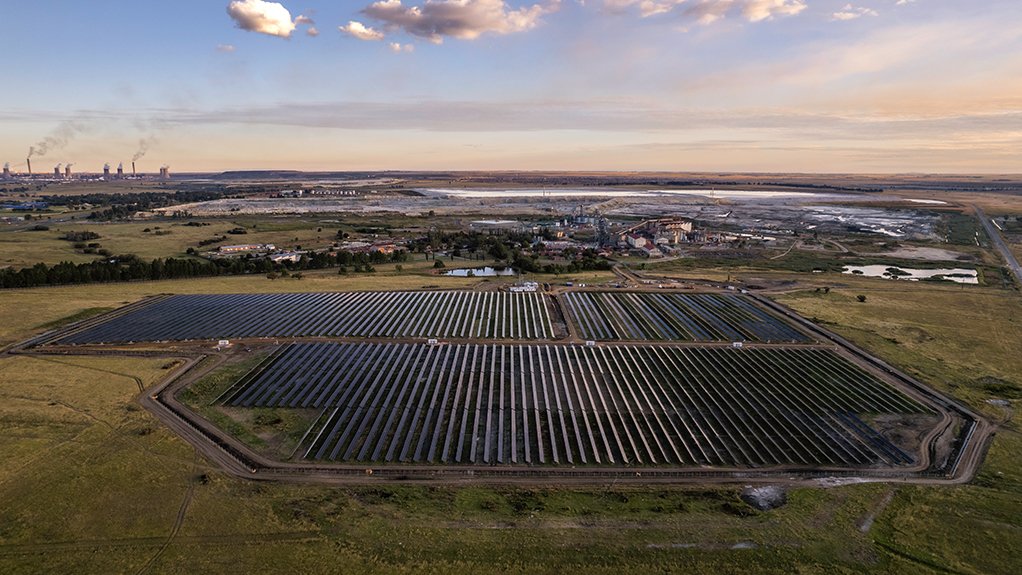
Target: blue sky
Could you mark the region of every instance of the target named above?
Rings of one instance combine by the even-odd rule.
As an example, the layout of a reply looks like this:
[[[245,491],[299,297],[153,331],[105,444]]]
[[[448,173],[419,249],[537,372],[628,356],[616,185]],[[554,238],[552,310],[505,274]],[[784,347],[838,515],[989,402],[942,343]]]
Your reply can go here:
[[[854,172],[1022,172],[1022,8],[1016,0],[865,0],[854,2],[831,0],[384,0],[380,2],[327,0],[165,0],[160,2],[0,0],[0,49],[5,56],[5,88],[0,91],[0,159],[18,168],[31,145],[44,144],[33,166],[72,162],[82,170],[99,170],[104,162],[130,161],[144,139],[149,152],[139,162],[151,169],[169,163],[176,171],[263,168],[328,169],[571,169]]]

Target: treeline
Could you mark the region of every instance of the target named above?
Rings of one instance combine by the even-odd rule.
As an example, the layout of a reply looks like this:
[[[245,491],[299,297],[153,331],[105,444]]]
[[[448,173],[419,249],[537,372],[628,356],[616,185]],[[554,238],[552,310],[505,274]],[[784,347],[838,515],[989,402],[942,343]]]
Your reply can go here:
[[[107,206],[91,213],[87,218],[100,221],[128,219],[138,212],[188,203],[214,200],[224,197],[225,193],[221,191],[208,191],[147,192],[131,193],[94,194],[58,196],[52,195],[45,196],[40,199],[51,205],[64,206],[74,209],[80,209],[88,206]]]
[[[396,252],[392,254],[339,252],[336,256],[328,253],[311,253],[297,262],[276,263],[265,258],[239,258],[208,260],[192,258],[159,258],[149,261],[141,259],[133,255],[122,255],[87,263],[76,264],[69,262],[63,262],[53,265],[42,263],[16,270],[12,268],[0,269],[0,289],[37,287],[41,286],[177,279],[229,275],[262,274],[328,268],[340,266],[345,269],[353,265],[356,270],[369,268],[373,264],[407,261],[406,252]]]
[[[18,270],[10,268],[0,270],[0,288],[24,288],[41,286],[172,279],[269,272],[277,268],[276,264],[267,260],[236,260],[228,262],[216,262],[185,258],[160,258],[150,261],[142,260],[134,256],[118,256],[113,258],[78,264],[63,262],[51,266],[43,263]]]
[[[456,250],[463,253],[485,252],[493,256],[497,259],[505,259],[515,249],[528,248],[531,244],[532,236],[527,233],[508,232],[496,235],[460,231],[454,232],[448,232],[433,230],[425,236],[413,240],[410,246],[413,251],[419,252],[449,250]]]
[[[586,249],[577,258],[565,264],[557,264],[551,263],[541,264],[537,256],[529,257],[517,251],[510,265],[520,272],[555,274],[572,273],[583,271],[608,271],[612,269],[612,263],[608,260],[599,256],[595,250]]]

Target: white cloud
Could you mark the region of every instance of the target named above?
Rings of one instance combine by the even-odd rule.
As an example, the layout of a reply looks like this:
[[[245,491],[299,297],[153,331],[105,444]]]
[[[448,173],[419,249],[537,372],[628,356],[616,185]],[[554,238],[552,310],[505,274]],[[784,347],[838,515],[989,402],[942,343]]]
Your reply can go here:
[[[640,15],[645,18],[677,11],[686,17],[694,19],[702,24],[709,24],[725,17],[730,14],[739,14],[750,22],[758,22],[782,16],[792,16],[800,13],[807,8],[806,0],[603,0],[604,7],[613,12],[622,12],[636,8]]]
[[[223,53],[232,53],[236,51],[236,47],[231,44],[219,44],[216,48],[217,51]]]
[[[403,44],[395,42],[390,42],[389,46],[392,52],[397,53],[409,53],[414,52],[415,48],[414,44]]]
[[[771,19],[775,16],[786,16],[795,15],[803,11],[807,6],[804,0],[745,0],[744,2],[740,2],[743,15],[751,22],[756,22],[764,20]]]
[[[341,32],[347,34],[360,40],[369,41],[376,41],[384,39],[385,35],[381,32],[365,25],[357,21],[350,21],[347,25],[338,27]]]
[[[426,39],[434,43],[441,43],[445,37],[464,39],[474,39],[486,33],[506,34],[530,30],[538,24],[542,16],[556,10],[561,0],[549,0],[541,4],[512,8],[503,0],[427,0],[420,6],[405,6],[401,0],[378,0],[363,10],[364,14],[382,23],[389,29],[399,29],[409,34]]]
[[[861,7],[857,7],[849,3],[844,6],[841,10],[833,13],[832,20],[839,21],[847,21],[857,19],[866,16],[878,16],[877,11],[869,8]]]
[[[235,21],[238,28],[249,31],[285,38],[289,38],[296,28],[296,22],[292,20],[291,14],[282,4],[274,2],[267,2],[263,0],[233,0],[227,7],[227,13]]]

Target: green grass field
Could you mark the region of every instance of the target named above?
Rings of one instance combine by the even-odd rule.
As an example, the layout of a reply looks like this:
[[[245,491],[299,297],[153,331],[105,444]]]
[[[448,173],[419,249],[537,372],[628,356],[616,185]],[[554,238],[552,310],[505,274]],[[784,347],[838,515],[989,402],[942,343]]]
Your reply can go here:
[[[357,489],[248,483],[225,476],[195,457],[193,451],[134,404],[136,382],[118,373],[133,373],[149,384],[166,371],[159,360],[62,358],[57,362],[23,357],[0,360],[3,438],[0,471],[0,570],[6,573],[70,571],[76,573],[137,572],[148,564],[151,573],[237,572],[270,573],[286,568],[304,573],[358,572],[377,573],[445,572],[500,573],[645,573],[658,571],[772,573],[927,573],[930,565],[968,573],[1011,573],[1020,558],[1012,542],[1019,526],[1017,508],[1022,478],[1017,471],[1018,436],[997,442],[978,485],[956,488],[865,485],[791,491],[788,506],[769,512],[755,512],[738,500],[737,488],[619,487],[582,488],[365,486]],[[858,528],[892,490],[895,495],[867,535]]]
[[[146,222],[96,222],[84,220],[46,224],[50,230],[38,231],[0,228],[0,266],[27,267],[39,262],[51,264],[67,261],[81,263],[93,261],[98,255],[84,253],[71,242],[60,239],[66,232],[89,231],[99,234],[100,238],[85,243],[96,243],[113,254],[134,254],[146,260],[162,257],[185,257],[189,247],[201,252],[215,250],[219,245],[271,243],[281,249],[307,248],[327,248],[335,241],[336,227],[312,222],[293,222],[289,225],[282,225],[271,220],[239,221],[213,219],[195,221],[209,223],[202,226],[187,226],[185,221],[169,220]],[[199,242],[215,237],[227,237],[222,242],[199,247]],[[228,230],[245,227],[249,233],[240,235],[228,234]]]

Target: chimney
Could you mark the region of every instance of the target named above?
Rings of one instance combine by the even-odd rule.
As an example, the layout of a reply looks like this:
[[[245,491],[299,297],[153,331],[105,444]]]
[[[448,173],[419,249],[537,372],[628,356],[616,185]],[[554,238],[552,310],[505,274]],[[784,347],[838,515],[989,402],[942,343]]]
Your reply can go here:
[[[61,168],[62,166],[63,165],[59,164],[54,167],[54,175],[56,178],[60,178],[61,174]]]
[[[28,158],[26,159],[27,165],[27,169],[28,173],[31,177],[32,173],[32,171],[30,158]]]
[[[170,179],[169,166],[164,166],[160,168],[160,175],[161,179]]]
[[[136,174],[136,170],[135,163],[136,162],[132,161],[132,175],[135,176]]]
[[[122,178],[124,177],[123,164],[119,164],[117,168],[117,176],[118,178]]]
[[[65,179],[71,179],[72,175],[72,171],[71,170],[73,164],[67,164],[65,167]]]
[[[104,165],[103,169],[103,173],[104,179],[109,179],[110,177],[110,166],[108,163]]]
[[[3,178],[6,179],[10,178],[10,167],[8,163],[5,163],[3,169]]]

